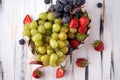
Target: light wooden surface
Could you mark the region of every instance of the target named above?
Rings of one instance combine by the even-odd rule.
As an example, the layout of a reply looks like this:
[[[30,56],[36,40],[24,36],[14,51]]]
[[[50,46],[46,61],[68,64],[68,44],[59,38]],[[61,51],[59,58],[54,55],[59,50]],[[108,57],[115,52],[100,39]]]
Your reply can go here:
[[[70,57],[68,56],[67,60],[66,69],[67,71],[65,77],[58,79],[55,78],[55,74],[56,68],[47,67],[42,69],[43,73],[44,71],[44,76],[39,79],[40,80],[91,80],[120,80],[120,30],[120,9],[119,11],[120,5],[120,0],[105,0],[105,13],[103,39],[103,40],[105,44],[105,49],[103,52],[103,58],[101,61],[101,54],[100,52],[96,52],[90,44],[95,40],[100,38],[99,34],[100,28],[99,30],[100,24],[100,19],[101,9],[96,7],[97,2],[102,2],[102,0],[86,0],[86,8],[92,21],[91,24],[91,32],[89,37],[85,45],[83,46],[78,50],[73,52],[72,65],[70,62]],[[27,48],[27,45],[21,46],[18,42],[22,37],[23,24],[23,20],[26,14],[30,14],[31,15],[33,19],[37,19],[38,16],[40,12],[45,11],[48,7],[50,5],[45,5],[43,1],[44,0],[2,0],[2,5],[0,5],[0,59],[2,62],[2,66],[4,73],[4,80],[35,80],[31,75],[32,70],[34,70],[37,66],[34,65],[32,66],[28,64],[28,54],[29,52]],[[76,66],[75,62],[78,57],[83,57],[88,59],[90,64],[88,66],[88,70],[86,74],[85,72],[86,68],[80,68]],[[115,62],[114,63],[114,71],[111,66],[111,61]],[[88,73],[88,79],[84,76]],[[111,60],[111,56],[113,56],[113,60]],[[55,0],[53,0],[54,2],[55,4]],[[1,76],[0,80],[2,80]]]

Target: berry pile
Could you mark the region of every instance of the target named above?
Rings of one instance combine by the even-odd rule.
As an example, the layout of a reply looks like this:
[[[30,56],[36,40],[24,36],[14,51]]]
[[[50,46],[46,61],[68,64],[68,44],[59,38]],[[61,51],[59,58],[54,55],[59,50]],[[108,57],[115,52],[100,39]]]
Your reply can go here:
[[[76,12],[72,13],[73,10],[77,8],[82,7],[83,4],[85,4],[85,0],[57,0],[56,3],[57,4],[54,4],[49,7],[49,11],[51,11],[55,13],[54,16],[56,18],[57,18],[61,17],[62,19],[62,23],[64,23],[65,24],[70,22],[71,17],[78,16],[76,17],[80,17],[84,14],[83,13],[80,9],[75,11]]]
[[[66,56],[74,50],[77,49],[80,44],[82,44],[87,37],[88,36],[87,32],[88,32],[90,20],[86,11],[84,10],[82,5],[85,3],[85,0],[57,0],[56,3],[57,4],[52,4],[47,12],[44,12],[40,13],[39,18],[36,20],[34,20],[32,21],[31,17],[28,15],[27,14],[23,22],[24,24],[24,28],[23,35],[29,37],[29,45],[30,45],[32,49],[32,53],[34,54],[36,58],[36,62],[31,62],[34,63],[42,63],[42,65],[46,66],[50,66],[55,67],[61,65],[61,64],[66,58]],[[48,0],[44,0],[46,1]]]

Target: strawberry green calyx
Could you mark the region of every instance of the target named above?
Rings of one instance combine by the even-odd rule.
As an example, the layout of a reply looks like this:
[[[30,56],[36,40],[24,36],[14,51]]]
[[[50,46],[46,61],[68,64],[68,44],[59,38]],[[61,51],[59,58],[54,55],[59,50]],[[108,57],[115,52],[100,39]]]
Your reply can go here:
[[[84,67],[88,65],[88,61],[86,60],[85,59],[82,63],[81,67]]]
[[[86,34],[82,34],[78,33],[77,32],[76,37],[77,40],[82,42],[83,41],[84,41],[87,36]]]
[[[64,71],[65,71],[65,66],[62,66],[61,64],[60,68]]]
[[[100,40],[95,40],[93,44],[93,46],[97,47],[100,43]]]

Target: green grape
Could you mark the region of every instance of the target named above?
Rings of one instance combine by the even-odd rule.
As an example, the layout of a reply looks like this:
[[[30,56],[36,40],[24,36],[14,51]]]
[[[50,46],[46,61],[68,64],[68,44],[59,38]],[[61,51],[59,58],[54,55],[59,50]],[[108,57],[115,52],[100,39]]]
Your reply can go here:
[[[46,47],[42,46],[41,46],[39,47],[38,48],[38,52],[42,54],[45,54],[47,50],[46,51]]]
[[[69,27],[69,24],[62,24],[66,27]]]
[[[54,12],[48,12],[47,19],[50,21],[54,21]]]
[[[39,20],[38,23],[40,25],[44,25],[45,21],[41,20]]]
[[[37,46],[38,47],[43,45],[43,41],[39,40],[41,41],[35,41],[35,46]]]
[[[37,61],[41,61],[41,55],[37,55],[35,56],[36,60]]]
[[[50,46],[53,48],[57,48],[58,46],[58,44],[56,40],[52,39],[50,41]]]
[[[35,29],[31,29],[31,35],[33,36],[39,32]]]
[[[55,62],[59,59],[58,58],[57,54],[54,53],[50,55],[50,63],[57,63]]]
[[[59,35],[58,35],[60,40],[66,40],[67,38],[67,34],[63,32],[60,32]]]
[[[44,39],[45,42],[48,43],[49,43],[50,39],[49,35],[48,37],[47,35]]]
[[[52,27],[52,23],[50,22],[45,22],[44,26],[46,30],[47,29],[51,29]]]
[[[47,21],[47,13],[45,12],[41,13],[40,13],[39,17],[40,19],[45,21],[46,19]]]
[[[72,33],[76,33],[77,31],[77,29],[75,28],[69,28],[69,31]]]
[[[36,29],[38,26],[36,21],[32,21],[30,24],[30,28],[32,29]]]
[[[65,54],[68,52],[68,47],[65,47],[60,50]]]
[[[75,34],[71,32],[68,32],[68,38],[73,39],[75,36]]]
[[[65,45],[68,46],[69,45],[69,41],[68,40],[64,40]]]
[[[47,54],[50,55],[55,51],[51,48],[48,48],[47,50]]]
[[[58,50],[60,51],[55,52],[57,53],[58,57],[62,57],[64,55],[62,51]]]
[[[48,66],[49,64],[49,57],[50,59],[49,55],[43,55],[42,57],[41,55],[41,60],[44,66]]]
[[[59,24],[53,24],[53,31],[55,32],[59,32],[61,28]]]
[[[38,33],[36,34],[32,37],[33,42],[34,41],[38,41],[42,40],[42,35],[40,33]]]
[[[30,31],[31,30],[24,30],[23,33],[24,36],[30,37],[31,36]]]
[[[30,30],[30,26],[27,24],[24,25],[24,30]]]
[[[67,33],[68,31],[68,27],[62,27],[61,30],[61,32],[63,32]]]
[[[58,34],[59,33],[55,33],[55,32],[51,35],[52,39],[57,40],[59,39]]]
[[[58,65],[55,63],[49,62],[51,63],[49,63],[51,67],[56,67]]]
[[[41,25],[38,27],[38,31],[42,34],[44,34],[46,31],[43,25]]]
[[[57,66],[61,65],[61,63],[65,61],[66,57],[66,55],[61,56],[63,57],[58,58],[57,63],[56,61]]]
[[[54,20],[54,23],[61,24],[61,18],[58,18]]]
[[[60,48],[66,47],[65,46],[65,42],[61,40],[58,40],[58,44]]]

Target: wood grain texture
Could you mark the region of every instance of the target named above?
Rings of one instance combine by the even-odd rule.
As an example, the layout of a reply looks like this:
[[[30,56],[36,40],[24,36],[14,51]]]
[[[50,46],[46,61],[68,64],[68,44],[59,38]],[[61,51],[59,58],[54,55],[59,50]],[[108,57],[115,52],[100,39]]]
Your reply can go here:
[[[92,21],[90,25],[91,27],[91,31],[89,37],[84,46],[83,46],[78,50],[74,51],[72,57],[72,64],[70,61],[70,56],[67,57],[66,64],[66,70],[67,70],[66,74],[63,78],[59,79],[56,79],[55,76],[56,68],[46,67],[41,69],[41,70],[44,74],[39,80],[120,80],[120,53],[119,55],[120,49],[120,45],[119,47],[120,41],[120,20],[119,22],[120,16],[119,17],[120,11],[119,12],[120,4],[119,6],[120,1],[118,0],[105,0],[105,12],[104,25],[103,40],[105,44],[105,49],[103,52],[103,60],[101,60],[101,53],[94,50],[91,44],[94,40],[99,39],[100,39],[99,33],[100,29],[100,20],[101,8],[97,8],[96,3],[104,1],[102,0],[86,0],[86,8]],[[37,19],[39,15],[40,12],[46,11],[46,9],[50,6],[44,4],[43,0],[2,0],[2,7],[0,6],[0,57],[1,62],[2,60],[4,75],[4,80],[36,80],[31,75],[33,70],[39,66],[40,65],[29,65],[29,62],[31,58],[31,53],[28,49],[27,42],[27,38],[26,40],[26,44],[23,46],[19,45],[18,41],[22,38],[25,38],[22,36],[23,26],[23,20],[26,14],[30,14],[33,19]],[[83,57],[87,59],[88,59],[89,63],[88,68],[81,68],[77,67],[75,62],[78,57]],[[53,0],[54,4],[56,0]]]

